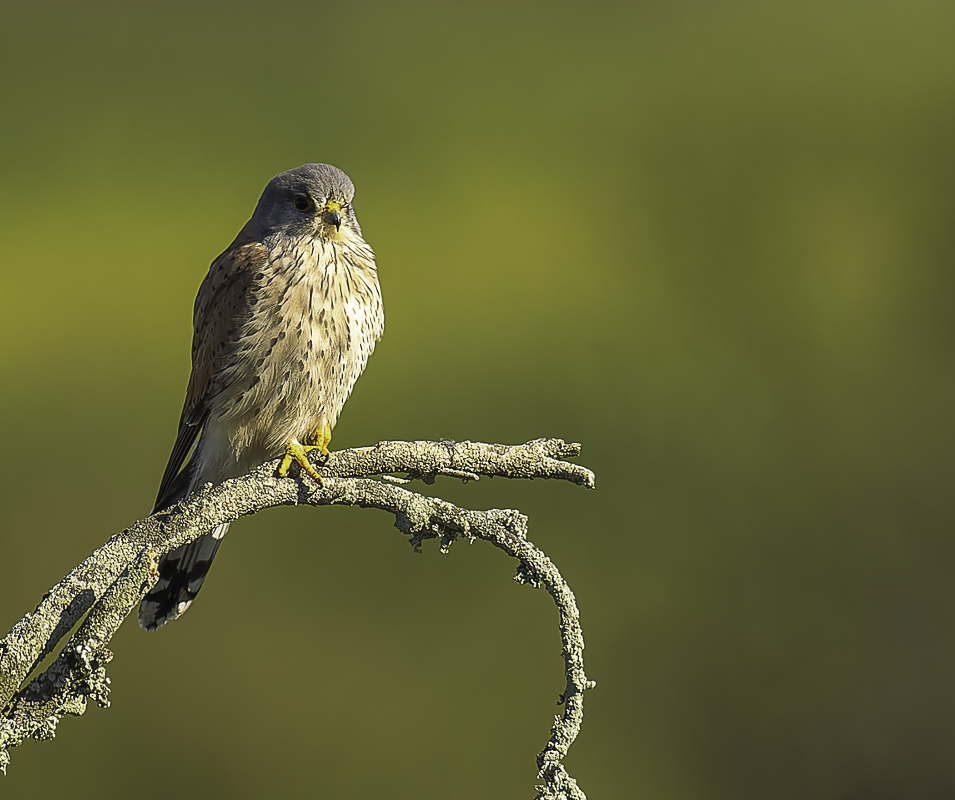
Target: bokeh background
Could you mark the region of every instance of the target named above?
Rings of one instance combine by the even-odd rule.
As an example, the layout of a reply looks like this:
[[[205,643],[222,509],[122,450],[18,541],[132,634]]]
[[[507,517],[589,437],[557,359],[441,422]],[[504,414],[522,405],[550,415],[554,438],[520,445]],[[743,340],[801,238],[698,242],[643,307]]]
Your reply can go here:
[[[588,647],[586,721],[567,765],[591,798],[927,798],[955,796],[955,582],[953,576],[955,96],[955,4],[932,2],[504,2],[5,3],[2,39],[0,354],[3,423],[0,624],[4,632],[63,574],[109,536],[147,513],[172,443],[188,374],[192,299],[209,263],[233,238],[273,174],[309,161],[331,161],[353,176],[361,225],[378,254],[387,312],[386,333],[335,430],[337,448],[385,440],[446,437],[510,443],[551,435],[584,443],[580,460],[598,473],[597,491],[541,482],[438,483],[434,492],[473,507],[518,507],[577,593]],[[236,524],[197,605],[180,622],[149,636],[129,621],[113,641],[113,707],[63,721],[55,742],[18,747],[0,793],[10,797],[529,797],[562,682],[555,611],[547,594],[511,582],[515,564],[489,546],[459,544],[443,557],[433,541],[417,556],[385,516],[351,509],[280,509]]]

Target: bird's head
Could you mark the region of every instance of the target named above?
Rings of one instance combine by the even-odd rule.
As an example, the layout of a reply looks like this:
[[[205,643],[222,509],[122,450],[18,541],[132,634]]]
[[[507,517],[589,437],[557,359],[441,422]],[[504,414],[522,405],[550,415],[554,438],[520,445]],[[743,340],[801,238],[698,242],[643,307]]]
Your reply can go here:
[[[260,199],[252,218],[252,224],[263,241],[272,236],[283,236],[315,238],[332,242],[341,242],[362,235],[352,204],[355,192],[353,183],[345,173],[333,166],[325,164],[307,164],[301,167],[279,174],[267,186]]]

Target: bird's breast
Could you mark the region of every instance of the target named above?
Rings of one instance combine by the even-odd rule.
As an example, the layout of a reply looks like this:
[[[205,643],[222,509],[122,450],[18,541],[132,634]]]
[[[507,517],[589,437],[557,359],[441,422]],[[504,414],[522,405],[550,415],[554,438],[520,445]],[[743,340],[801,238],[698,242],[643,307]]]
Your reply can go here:
[[[305,440],[322,424],[334,425],[383,328],[381,297],[373,260],[360,259],[338,247],[327,246],[275,257],[254,289],[248,316],[241,326],[229,366],[221,372],[225,380],[215,398],[210,417],[219,419],[237,462],[253,464],[279,456],[290,438]]]

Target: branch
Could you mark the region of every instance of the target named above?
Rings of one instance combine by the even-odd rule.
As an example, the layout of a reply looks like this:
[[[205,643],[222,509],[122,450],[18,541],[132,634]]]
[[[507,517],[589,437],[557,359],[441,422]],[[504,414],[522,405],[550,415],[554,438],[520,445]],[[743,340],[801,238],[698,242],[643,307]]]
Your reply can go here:
[[[541,439],[513,446],[465,442],[384,442],[375,446],[335,452],[319,467],[324,486],[276,475],[277,461],[265,464],[244,476],[202,489],[173,508],[147,518],[116,535],[75,568],[44,596],[35,610],[22,618],[0,644],[0,768],[5,772],[10,749],[29,738],[42,740],[54,737],[57,724],[64,714],[81,715],[90,699],[103,707],[109,706],[109,679],[104,668],[114,656],[105,646],[156,580],[158,558],[221,524],[278,505],[349,505],[383,510],[395,516],[395,525],[418,550],[425,539],[440,538],[443,552],[459,537],[485,540],[519,560],[516,581],[546,588],[557,604],[565,667],[564,714],[555,721],[549,741],[538,757],[538,798],[586,798],[562,763],[581,726],[583,692],[595,684],[584,676],[582,634],[575,597],[553,563],[527,539],[527,517],[513,510],[472,511],[403,488],[415,479],[432,484],[439,475],[474,481],[481,476],[560,479],[593,489],[594,473],[565,459],[579,455],[580,446],[557,439]],[[65,636],[82,621],[51,666],[22,685]]]

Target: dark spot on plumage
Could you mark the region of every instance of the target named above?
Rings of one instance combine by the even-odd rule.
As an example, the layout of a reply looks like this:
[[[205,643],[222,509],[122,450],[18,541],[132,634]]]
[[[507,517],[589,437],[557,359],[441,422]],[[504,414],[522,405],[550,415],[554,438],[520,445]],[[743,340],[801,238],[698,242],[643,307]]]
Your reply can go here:
[[[250,388],[251,388],[257,385],[260,381],[260,376],[256,375],[251,379],[250,384]]]
[[[159,572],[160,578],[168,581],[171,576],[174,575],[184,554],[177,551],[173,551],[160,561],[159,568]]]
[[[270,346],[269,344],[270,349],[274,348],[277,343],[279,339],[279,337],[273,337],[270,342]]]

